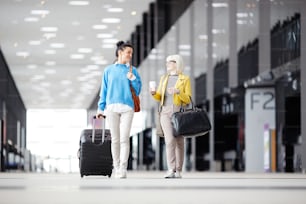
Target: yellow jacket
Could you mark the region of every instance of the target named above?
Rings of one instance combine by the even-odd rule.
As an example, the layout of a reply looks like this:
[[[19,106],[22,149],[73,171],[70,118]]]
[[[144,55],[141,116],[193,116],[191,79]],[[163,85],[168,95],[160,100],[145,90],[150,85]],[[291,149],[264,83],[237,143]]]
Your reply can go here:
[[[181,74],[178,75],[178,79],[177,81],[174,88],[179,90],[179,94],[173,94],[173,101],[174,105],[180,106],[182,104],[183,106],[188,104],[191,102],[190,99],[192,93],[191,92],[191,86],[190,79],[187,75]],[[160,106],[162,106],[164,102],[164,97],[166,90],[167,85],[169,76],[169,74],[166,74],[161,77],[157,90],[155,95],[152,95],[155,100],[160,101]]]

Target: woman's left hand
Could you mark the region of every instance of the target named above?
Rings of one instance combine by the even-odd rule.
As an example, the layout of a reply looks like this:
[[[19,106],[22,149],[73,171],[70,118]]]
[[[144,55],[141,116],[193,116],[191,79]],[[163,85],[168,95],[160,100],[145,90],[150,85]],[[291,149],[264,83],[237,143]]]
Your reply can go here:
[[[180,90],[178,89],[176,89],[173,87],[167,89],[168,94],[172,94],[170,95],[175,94],[179,94],[180,92]]]
[[[129,72],[127,73],[127,77],[130,81],[131,80],[136,77],[132,74],[134,73]]]

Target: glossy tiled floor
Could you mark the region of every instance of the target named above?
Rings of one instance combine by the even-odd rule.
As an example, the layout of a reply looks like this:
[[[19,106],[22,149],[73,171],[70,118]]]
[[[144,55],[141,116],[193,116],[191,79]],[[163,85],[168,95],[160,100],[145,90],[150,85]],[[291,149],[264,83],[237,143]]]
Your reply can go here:
[[[117,179],[99,176],[91,176],[80,178],[79,174],[48,174],[16,173],[0,173],[0,204],[56,204],[60,203],[65,204],[118,204],[159,204],[163,203],[188,204],[198,203],[205,204],[256,204],[306,204],[306,174],[273,174],[269,173],[263,174],[233,173],[191,172],[184,172],[182,179],[163,179],[164,172],[136,172],[128,172],[128,179]]]

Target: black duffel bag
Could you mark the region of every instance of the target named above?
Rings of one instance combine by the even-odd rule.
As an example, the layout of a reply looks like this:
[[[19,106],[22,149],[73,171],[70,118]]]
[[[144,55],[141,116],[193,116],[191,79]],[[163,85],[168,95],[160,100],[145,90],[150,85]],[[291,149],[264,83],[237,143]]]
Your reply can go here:
[[[202,136],[209,132],[211,129],[211,124],[210,122],[206,111],[202,109],[194,107],[193,104],[192,99],[191,102],[192,108],[190,109],[185,109],[181,108],[179,112],[175,112],[171,117],[171,121],[173,129],[173,133],[175,137],[179,136],[190,137]]]

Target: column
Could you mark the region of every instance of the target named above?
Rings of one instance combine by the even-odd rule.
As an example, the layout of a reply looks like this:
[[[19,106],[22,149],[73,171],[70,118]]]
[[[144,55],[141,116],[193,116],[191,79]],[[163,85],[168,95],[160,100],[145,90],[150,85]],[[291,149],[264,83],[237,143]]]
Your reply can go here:
[[[270,32],[270,4],[270,0],[262,0],[260,1],[259,2],[259,74],[267,70],[271,70],[271,61],[270,52],[271,48],[270,43],[271,45]]]
[[[306,68],[305,70],[306,64],[306,3],[304,0],[300,0],[300,4],[301,4],[300,8],[301,14],[301,53],[300,58],[301,62],[300,66],[301,74],[300,79],[301,77],[301,126],[302,146],[302,167],[304,174],[306,171],[306,126],[302,124],[306,124],[306,73]]]
[[[229,87],[237,87],[238,83],[238,66],[237,47],[237,14],[236,16],[237,10],[237,0],[231,0],[228,2],[229,6]]]
[[[270,129],[275,129],[275,92],[273,87],[260,87],[256,88],[251,88],[246,90],[245,99],[245,146],[246,162],[245,172],[256,172],[260,173],[268,170],[267,166],[269,154],[267,138],[269,134]],[[259,74],[270,69],[270,46],[270,0],[262,0],[258,2],[259,16],[259,54]]]
[[[193,99],[191,100],[195,101],[195,84],[194,65],[194,27],[192,26],[190,28],[190,50],[190,77],[192,89],[192,93]],[[192,162],[191,170],[194,171],[196,170],[196,156],[197,158],[196,151],[196,139],[194,136],[191,140]],[[194,17],[194,2],[193,2],[190,7],[190,25],[193,25],[195,20]]]
[[[210,162],[210,171],[215,171],[214,152],[214,92],[213,77],[214,79],[213,73],[214,75],[213,68],[213,57],[212,59],[213,53],[213,49],[212,45],[213,41],[213,36],[212,32],[213,24],[213,9],[212,5],[213,1],[211,0],[207,0],[207,17],[206,15],[207,21],[207,57],[208,55],[207,62],[207,82],[206,86],[207,92],[207,98],[209,102],[209,117],[211,121],[212,126],[212,130],[210,131],[209,146],[209,150],[210,154],[209,158]]]

